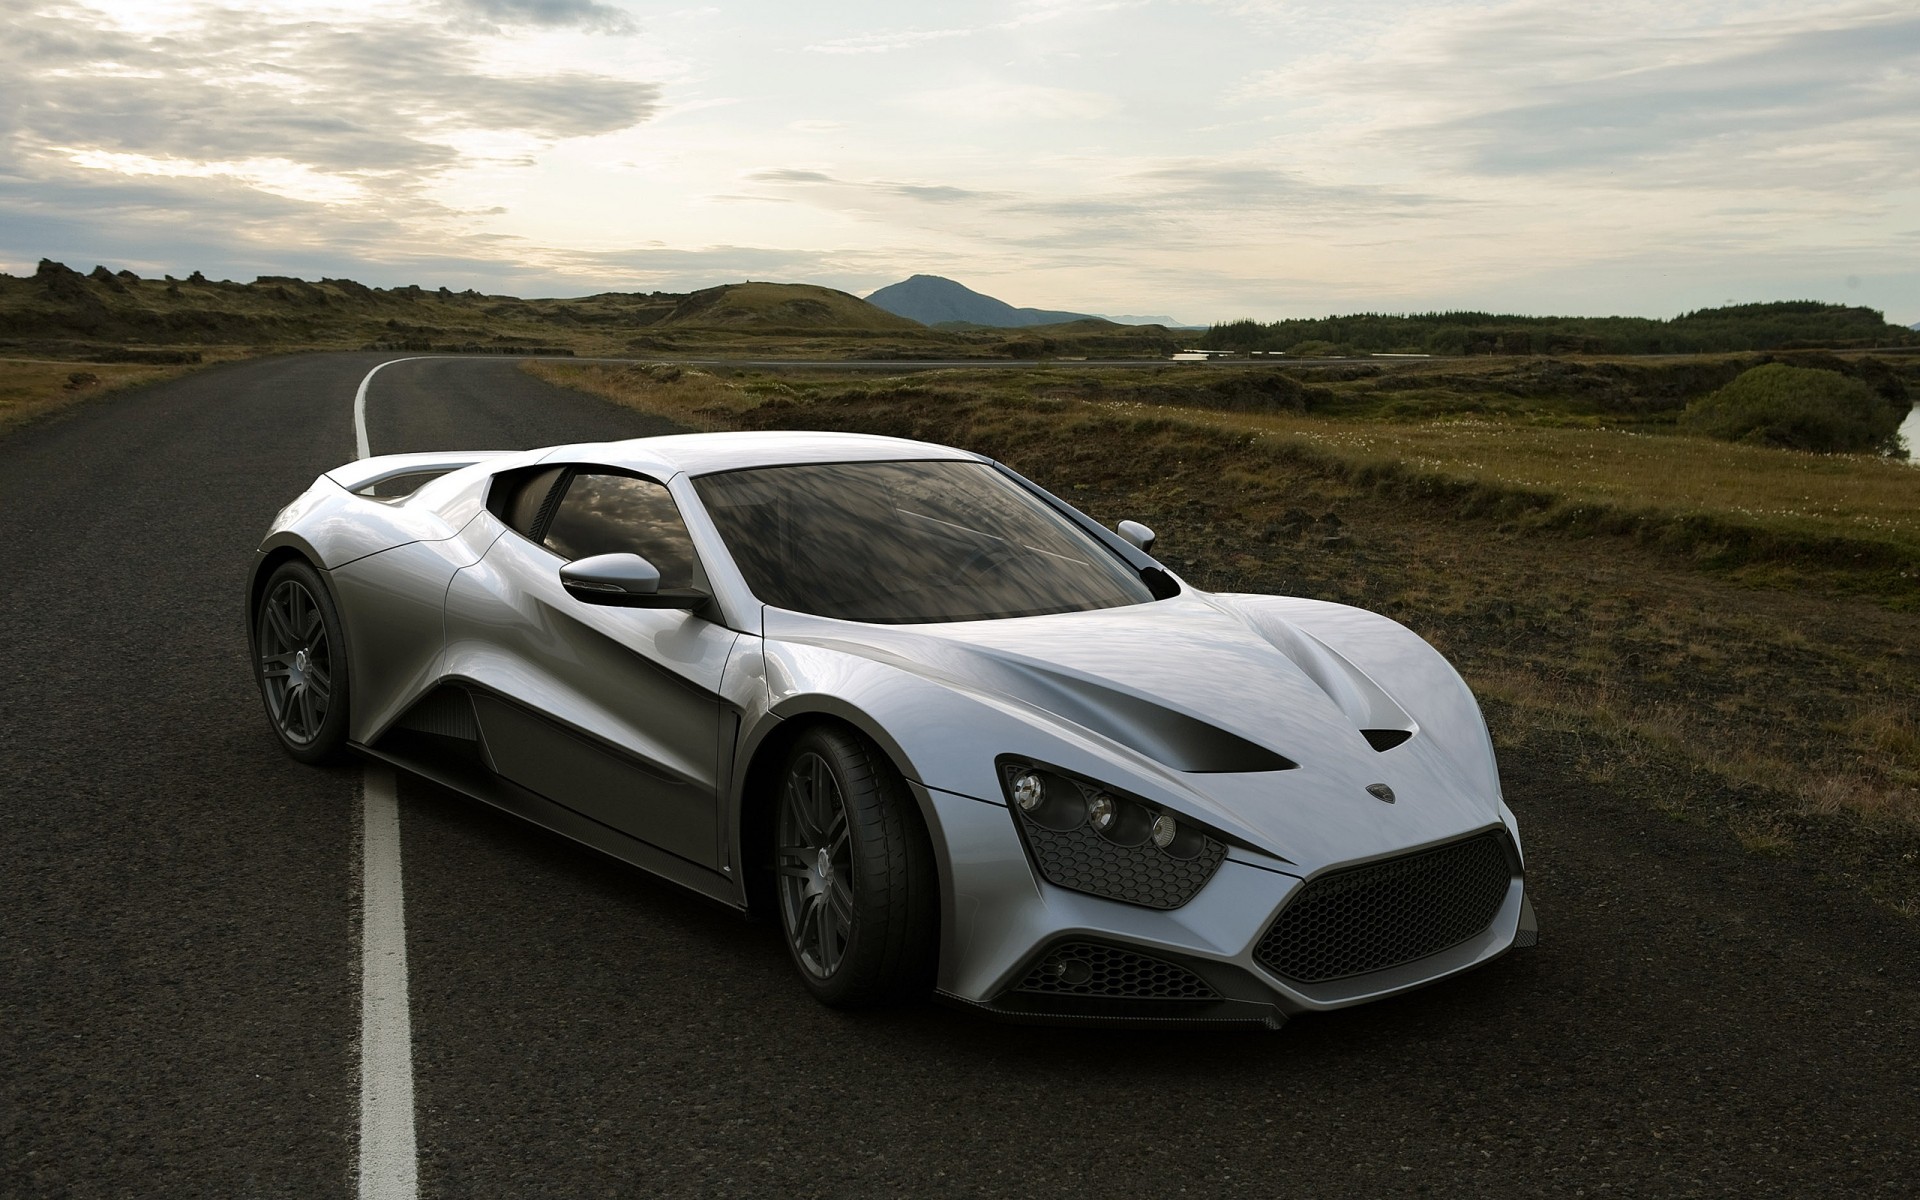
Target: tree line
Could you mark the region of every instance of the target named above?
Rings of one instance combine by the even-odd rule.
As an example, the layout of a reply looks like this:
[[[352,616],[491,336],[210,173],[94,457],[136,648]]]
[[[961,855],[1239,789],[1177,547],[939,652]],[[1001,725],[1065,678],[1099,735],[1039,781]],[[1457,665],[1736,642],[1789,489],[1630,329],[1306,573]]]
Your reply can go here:
[[[1920,333],[1887,322],[1879,310],[1808,301],[1747,304],[1697,310],[1669,319],[1630,317],[1538,317],[1478,312],[1370,313],[1263,323],[1247,319],[1212,325],[1199,343],[1206,349],[1305,353],[1423,353],[1440,355],[1617,354],[1703,353],[1822,348],[1851,349],[1920,344]]]

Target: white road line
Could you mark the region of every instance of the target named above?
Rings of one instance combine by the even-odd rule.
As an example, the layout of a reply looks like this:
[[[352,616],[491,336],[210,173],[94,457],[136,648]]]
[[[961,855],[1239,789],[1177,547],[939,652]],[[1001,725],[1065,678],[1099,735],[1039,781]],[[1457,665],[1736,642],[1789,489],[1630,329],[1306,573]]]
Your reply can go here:
[[[355,397],[353,411],[356,441],[356,459],[365,459],[372,456],[366,425],[366,401],[369,384],[378,372],[388,366],[403,362],[418,361],[423,358],[436,356],[413,356],[380,363],[371,369],[359,384]]]
[[[391,768],[372,763],[364,769],[361,790],[363,822],[361,949],[360,1111],[358,1185],[359,1200],[416,1200],[418,1190],[409,997],[397,788]],[[371,457],[365,414],[368,384],[383,367],[414,359],[396,359],[374,366],[362,380],[355,395],[354,413],[357,459]]]
[[[383,765],[370,765],[364,771],[362,789],[363,808],[361,1069],[358,1193],[361,1200],[411,1200],[418,1195],[409,1001],[397,794],[393,770]]]

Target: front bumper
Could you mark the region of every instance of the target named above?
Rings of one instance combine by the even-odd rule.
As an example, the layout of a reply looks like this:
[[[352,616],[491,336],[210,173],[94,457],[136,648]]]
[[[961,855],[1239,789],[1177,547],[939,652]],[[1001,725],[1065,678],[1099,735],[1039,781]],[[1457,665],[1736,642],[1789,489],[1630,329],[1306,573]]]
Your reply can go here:
[[[1352,868],[1350,863],[1303,879],[1231,854],[1211,881],[1180,909],[1153,910],[1054,887],[1037,879],[1005,805],[914,786],[920,798],[936,815],[934,840],[945,892],[938,987],[941,997],[1003,1018],[1051,1023],[1252,1024],[1276,1028],[1293,1014],[1346,1007],[1420,987],[1484,963],[1538,937],[1517,854],[1499,825],[1469,832],[1468,838],[1496,832],[1509,857],[1510,873],[1491,920],[1461,940],[1421,957],[1318,982],[1286,978],[1261,961],[1260,944],[1281,913],[1314,879]]]

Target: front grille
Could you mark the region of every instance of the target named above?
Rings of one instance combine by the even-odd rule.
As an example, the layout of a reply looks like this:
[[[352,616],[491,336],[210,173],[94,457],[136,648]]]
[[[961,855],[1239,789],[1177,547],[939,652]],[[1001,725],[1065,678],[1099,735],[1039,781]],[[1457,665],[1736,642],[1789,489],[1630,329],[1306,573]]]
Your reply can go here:
[[[1325,874],[1306,885],[1277,917],[1256,948],[1255,959],[1278,976],[1303,983],[1319,983],[1392,967],[1430,955],[1465,941],[1487,927],[1505,901],[1512,873],[1504,838],[1496,831],[1410,855]]]
[[[1212,987],[1184,967],[1123,949],[1091,943],[1071,943],[1055,948],[1034,965],[1016,988],[1019,992],[1132,999],[1212,1000],[1219,997]]]

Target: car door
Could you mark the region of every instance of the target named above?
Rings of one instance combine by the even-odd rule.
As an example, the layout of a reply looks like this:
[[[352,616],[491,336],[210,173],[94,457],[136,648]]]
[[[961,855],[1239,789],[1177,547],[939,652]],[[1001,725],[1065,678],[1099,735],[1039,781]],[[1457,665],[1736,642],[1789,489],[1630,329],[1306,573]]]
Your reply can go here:
[[[727,658],[739,634],[694,611],[606,607],[578,601],[564,590],[557,572],[566,562],[602,553],[637,552],[660,568],[662,588],[705,587],[705,576],[674,500],[662,482],[631,471],[580,464],[535,468],[505,483],[511,492],[485,516],[505,526],[479,562],[456,573],[446,599],[447,673],[468,680],[490,768],[503,777],[608,826],[711,870],[720,864],[718,802],[722,734],[733,722],[719,695]]]

